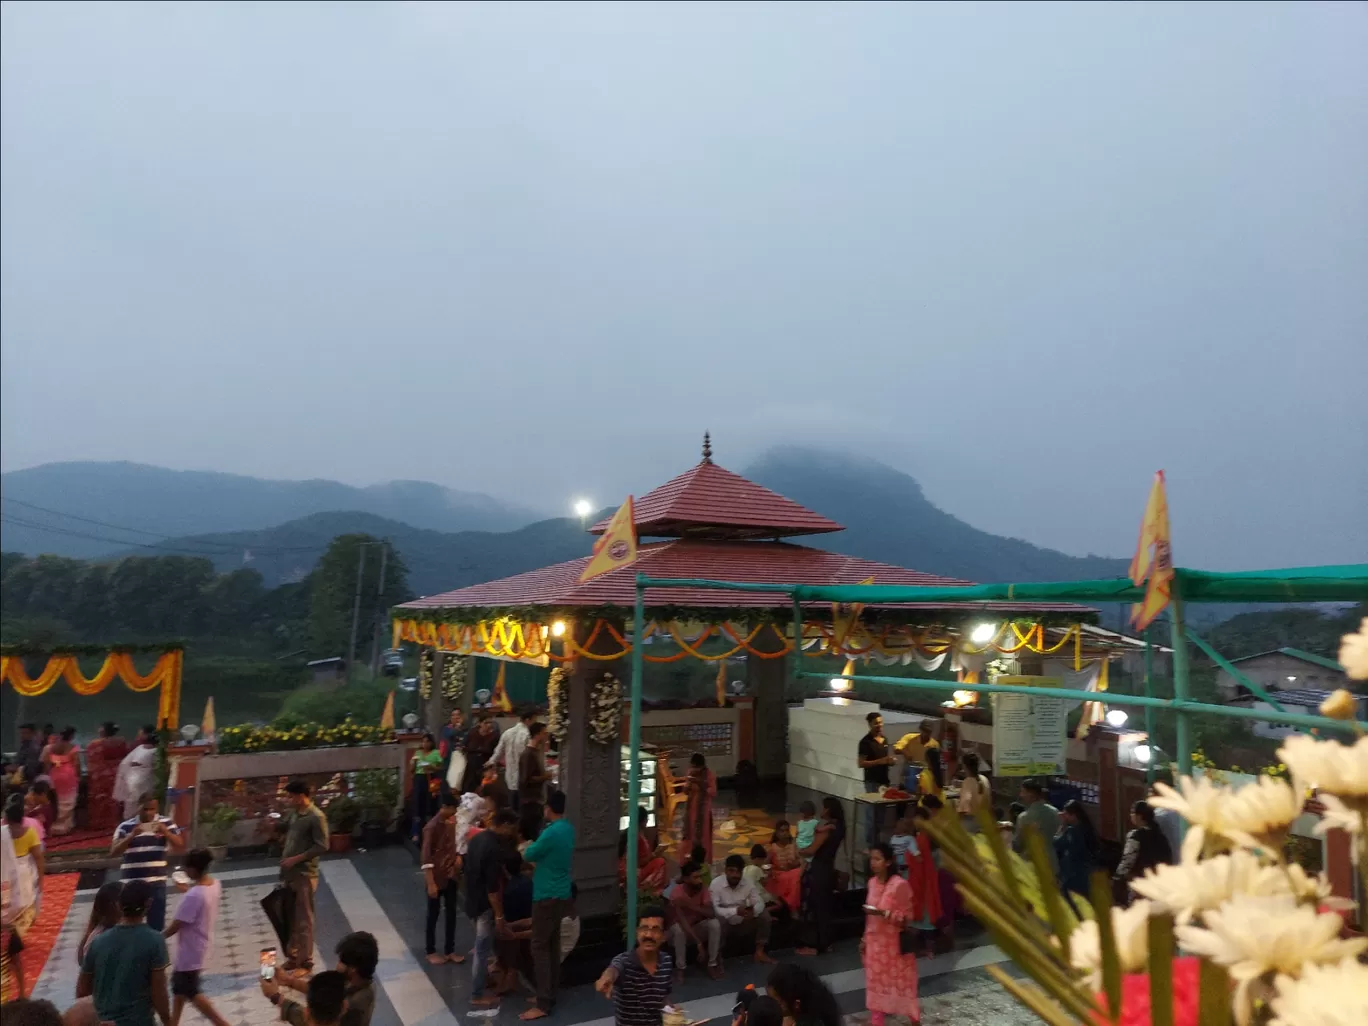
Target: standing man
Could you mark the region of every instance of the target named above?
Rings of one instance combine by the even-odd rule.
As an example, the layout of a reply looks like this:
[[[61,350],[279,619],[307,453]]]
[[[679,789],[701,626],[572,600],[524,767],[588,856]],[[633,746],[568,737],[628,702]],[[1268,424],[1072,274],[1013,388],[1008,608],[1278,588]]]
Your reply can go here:
[[[228,1022],[217,1010],[200,988],[200,977],[209,956],[221,898],[221,884],[207,873],[213,858],[207,849],[199,848],[188,853],[183,866],[191,882],[178,906],[174,919],[164,932],[166,940],[178,935],[177,951],[172,966],[171,988],[173,997],[171,1026],[178,1026],[186,1004],[190,1003],[216,1026],[229,1026]]]
[[[529,1020],[545,1017],[553,1011],[557,996],[560,970],[562,921],[572,914],[571,900],[572,894],[571,867],[575,842],[575,828],[565,819],[566,795],[559,790],[550,795],[545,808],[546,824],[537,838],[523,851],[523,858],[533,864],[533,902],[530,944],[537,992],[535,1007],[522,1013],[520,1019]],[[543,732],[533,735],[533,743],[547,735]]]
[[[170,1018],[166,972],[169,962],[166,943],[160,933],[146,925],[145,916],[152,897],[152,887],[142,880],[135,879],[123,884],[119,899],[122,917],[118,925],[96,936],[87,947],[76,988],[76,998],[92,997],[99,1020],[121,1026],[153,1026],[153,1014],[165,1026],[169,1026]]]
[[[465,863],[466,891],[466,912],[475,927],[475,942],[472,966],[472,987],[470,1005],[475,1008],[489,1008],[499,1005],[499,995],[485,992],[489,959],[492,955],[495,930],[503,932],[506,928],[502,898],[504,875],[503,862],[513,850],[518,826],[517,814],[506,808],[494,813],[489,828],[476,835],[469,843]]]
[[[145,911],[146,925],[158,933],[164,928],[167,899],[168,848],[178,852],[185,848],[185,840],[179,829],[169,817],[159,815],[159,803],[154,795],[144,794],[135,817],[121,823],[116,829],[111,847],[111,856],[122,856],[121,881],[141,880],[150,887],[149,905]]]
[[[726,858],[724,875],[713,879],[709,887],[711,902],[720,927],[721,945],[725,946],[727,934],[753,931],[755,935],[754,961],[758,963],[768,964],[774,961],[765,951],[772,927],[772,920],[767,908],[764,894],[756,884],[744,878],[745,860],[738,854]]]
[[[869,728],[868,733],[860,739],[857,751],[857,762],[863,771],[865,792],[877,792],[881,787],[886,788],[890,785],[889,767],[896,762],[896,757],[890,753],[883,730],[883,718],[879,712],[870,712],[866,718]],[[870,808],[870,816],[865,839],[871,844],[879,839],[881,805],[875,805]]]
[[[706,960],[707,972],[715,979],[720,979],[723,974],[719,961],[720,955],[721,924],[717,920],[709,889],[703,885],[700,864],[690,861],[681,866],[679,880],[671,893],[671,908],[675,921],[668,932],[674,948],[674,970],[677,982],[681,981],[686,960],[687,945],[691,940],[697,947],[700,961]]]
[[[453,755],[464,748],[465,737],[464,716],[462,710],[458,707],[451,710],[448,723],[441,728],[438,739],[440,752],[443,760],[441,770],[442,794],[451,793],[451,787],[448,779]]]
[[[530,740],[531,733],[530,728],[535,716],[535,710],[524,706],[519,715],[519,722],[500,736],[489,760],[490,765],[502,763],[505,767],[505,779],[515,811],[519,808],[519,796],[521,757]]]
[[[1053,869],[1058,873],[1058,864],[1053,839],[1059,828],[1059,811],[1047,802],[1045,785],[1039,779],[1029,778],[1020,785],[1019,798],[1026,808],[1017,819],[1014,829],[1012,847],[1018,854],[1025,854],[1025,829],[1029,826],[1035,826],[1042,838]]]
[[[596,982],[595,987],[602,995],[615,1001],[615,1026],[662,1026],[663,1009],[670,999],[675,966],[668,951],[661,950],[665,932],[665,913],[660,907],[648,906],[637,912],[637,945],[634,951],[619,953]]]
[[[439,811],[423,828],[421,862],[425,879],[427,896],[426,942],[427,962],[435,965],[449,962],[458,964],[464,961],[464,955],[455,953],[455,939],[457,912],[459,869],[455,829],[455,821],[458,804],[457,798],[448,792],[442,798]],[[444,955],[436,954],[436,925],[443,904],[446,912]]]
[[[302,780],[291,780],[286,787],[286,799],[292,809],[284,822],[285,838],[280,864],[282,881],[294,895],[294,911],[290,941],[286,950],[287,959],[282,968],[285,973],[305,973],[313,969],[312,953],[314,946],[314,897],[317,886],[319,857],[329,850],[329,831],[325,815],[311,800],[309,785]]]
[[[545,752],[550,736],[544,723],[530,723],[528,742],[519,759],[518,782],[518,809],[544,804],[547,785],[551,778],[545,764]]]

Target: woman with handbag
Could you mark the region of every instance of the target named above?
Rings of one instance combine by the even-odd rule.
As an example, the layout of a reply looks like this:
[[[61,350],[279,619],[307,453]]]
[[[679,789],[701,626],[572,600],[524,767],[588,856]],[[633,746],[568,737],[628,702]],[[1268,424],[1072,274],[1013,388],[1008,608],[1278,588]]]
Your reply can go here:
[[[879,841],[870,848],[865,928],[860,947],[866,982],[866,1005],[871,1014],[871,1026],[884,1026],[886,1015],[907,1016],[914,1026],[919,1022],[918,977],[915,951],[919,941],[913,933],[913,892],[908,882],[898,875],[891,846]]]

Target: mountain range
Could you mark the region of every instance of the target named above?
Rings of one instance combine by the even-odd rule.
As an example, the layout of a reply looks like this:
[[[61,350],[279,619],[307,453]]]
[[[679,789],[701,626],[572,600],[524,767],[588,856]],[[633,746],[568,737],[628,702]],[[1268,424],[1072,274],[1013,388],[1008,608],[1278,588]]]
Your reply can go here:
[[[223,474],[173,471],[126,463],[69,463],[3,474],[4,508],[3,549],[30,553],[47,552],[81,558],[172,552],[207,556],[221,571],[248,565],[260,570],[269,585],[303,577],[334,535],[358,531],[390,538],[408,566],[410,586],[417,594],[430,594],[520,572],[588,553],[592,540],[576,519],[534,520],[526,510],[484,495],[457,492],[423,482],[399,482],[360,489],[327,481],[279,482]],[[935,507],[912,477],[867,458],[796,448],[771,450],[743,472],[746,476],[845,525],[847,531],[800,540],[804,544],[969,580],[1039,580],[1118,576],[1126,570],[1127,561],[1096,556],[1077,557],[985,532]],[[29,525],[48,526],[47,534]]]

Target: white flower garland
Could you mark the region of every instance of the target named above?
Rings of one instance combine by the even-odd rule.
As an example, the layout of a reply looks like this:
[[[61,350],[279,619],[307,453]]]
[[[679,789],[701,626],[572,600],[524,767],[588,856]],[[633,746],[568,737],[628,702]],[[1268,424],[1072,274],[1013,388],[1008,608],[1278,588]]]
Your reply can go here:
[[[568,675],[563,667],[557,666],[551,670],[547,683],[548,706],[548,731],[554,740],[563,741],[568,733],[568,723],[566,713],[566,696],[565,691],[568,681]]]
[[[606,671],[593,685],[589,701],[589,739],[596,744],[616,744],[620,741],[622,690],[621,682],[612,674]]]
[[[466,661],[464,657],[448,653],[443,660],[441,691],[443,699],[452,704],[460,701],[464,693],[466,682]]]
[[[418,666],[418,692],[421,699],[426,701],[431,698],[435,655],[435,651],[430,648],[424,648],[420,650]]]

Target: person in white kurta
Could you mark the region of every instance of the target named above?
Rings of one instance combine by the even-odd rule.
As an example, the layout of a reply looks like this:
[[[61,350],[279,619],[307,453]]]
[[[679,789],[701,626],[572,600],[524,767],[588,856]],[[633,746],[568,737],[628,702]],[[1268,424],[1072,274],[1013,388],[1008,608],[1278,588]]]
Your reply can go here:
[[[117,772],[112,797],[123,804],[124,818],[129,819],[137,817],[144,797],[155,789],[157,748],[154,735],[144,729],[139,734],[138,743],[121,762]]]

